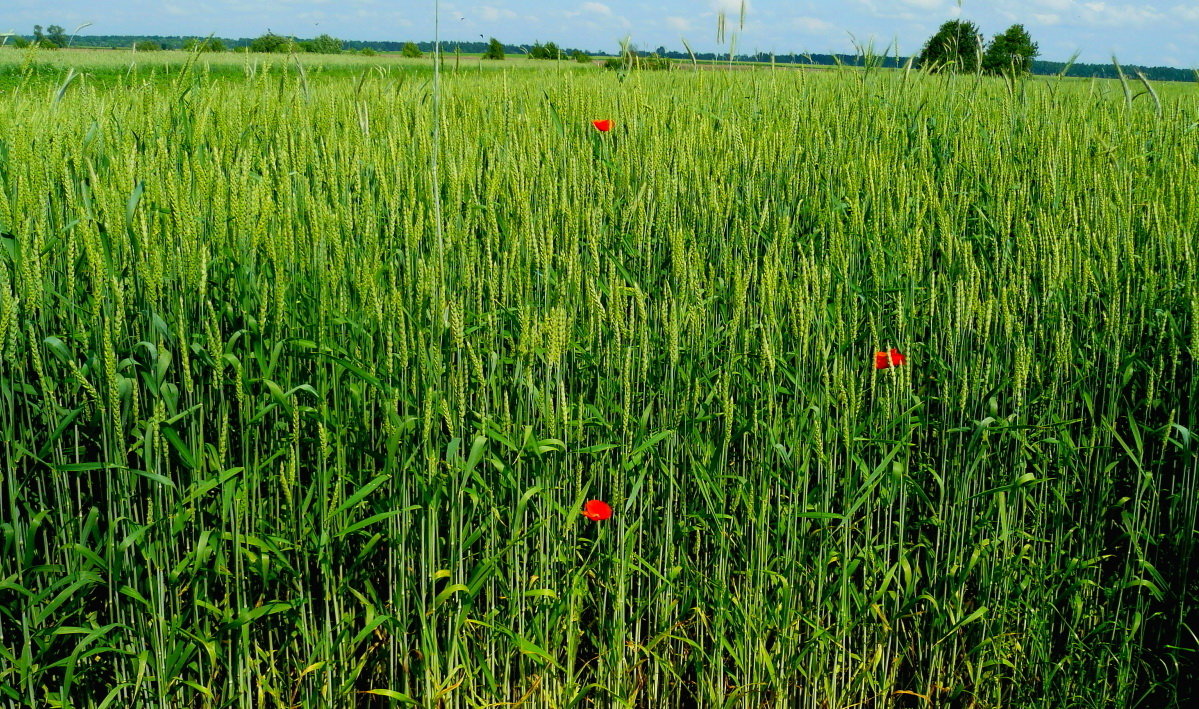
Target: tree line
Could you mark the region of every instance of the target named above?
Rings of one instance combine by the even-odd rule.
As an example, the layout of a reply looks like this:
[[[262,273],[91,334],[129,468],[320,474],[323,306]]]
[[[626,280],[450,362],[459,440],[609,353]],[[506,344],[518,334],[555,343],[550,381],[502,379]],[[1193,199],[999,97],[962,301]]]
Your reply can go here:
[[[947,72],[966,73],[981,72],[994,75],[1023,75],[1031,72],[1033,59],[1039,54],[1038,47],[1022,24],[1015,24],[993,38],[989,44],[985,44],[983,35],[976,24],[970,21],[952,20],[944,23],[926,43],[917,59],[919,68],[935,73]]]
[[[999,69],[1016,67],[1035,75],[1065,74],[1078,77],[1119,78],[1120,72],[1113,64],[1049,61],[1037,59],[1036,46],[1021,25],[1013,25],[986,45],[977,26],[972,22],[952,21],[944,24],[926,43],[920,54],[914,57],[893,55],[865,57],[861,54],[790,53],[780,54],[761,52],[733,55],[733,61],[828,66],[859,66],[868,61],[875,67],[904,68],[911,61],[913,66],[938,71],[977,71],[980,65],[984,72],[999,73]],[[269,33],[256,38],[236,38],[165,36],[85,35],[70,37],[62,26],[52,25],[44,28],[37,24],[31,36],[13,36],[13,44],[18,47],[36,44],[44,48],[75,47],[135,48],[139,51],[163,49],[224,52],[228,51],[309,52],[332,53],[349,51],[369,54],[375,52],[399,52],[408,57],[420,57],[434,50],[434,43],[425,41],[380,41],[338,40],[327,35],[303,40]],[[580,61],[590,61],[592,52],[560,47],[552,42],[521,45],[505,44],[492,37],[490,41],[442,42],[442,51],[482,55],[494,59],[509,55],[548,59],[569,57]],[[1123,71],[1142,74],[1150,81],[1196,81],[1199,77],[1194,70],[1158,66],[1126,65]],[[717,61],[730,59],[728,54],[680,52],[658,47],[653,53],[638,52],[643,68],[647,59]],[[1012,51],[1031,48],[1031,55]]]
[[[331,54],[352,52],[369,55],[379,52],[400,52],[404,57],[418,58],[434,51],[434,43],[409,41],[366,41],[342,40],[326,34],[310,39],[299,39],[269,31],[255,38],[232,39],[215,37],[88,35],[69,38],[62,26],[52,25],[45,29],[35,24],[33,36],[13,35],[13,44],[19,48],[34,46],[45,49],[56,49],[71,46],[79,48],[132,48],[138,51],[175,50],[210,52],[234,51],[264,53],[308,53]],[[442,42],[442,51],[482,55],[485,59],[504,59],[507,54],[528,56],[535,59],[591,62],[591,55],[579,49],[563,49],[553,42],[536,42],[532,45],[505,45],[493,37],[487,42]]]

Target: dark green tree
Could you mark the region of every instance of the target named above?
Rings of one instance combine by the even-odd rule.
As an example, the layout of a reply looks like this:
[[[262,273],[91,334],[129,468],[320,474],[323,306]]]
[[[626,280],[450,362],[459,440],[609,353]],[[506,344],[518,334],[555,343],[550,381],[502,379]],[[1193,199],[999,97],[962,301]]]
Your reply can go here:
[[[342,41],[327,34],[323,34],[308,41],[308,51],[321,54],[337,54],[341,53],[343,44]]]
[[[40,47],[49,48],[53,48],[49,43],[41,25],[34,25],[33,39],[33,43]]]
[[[1038,47],[1022,24],[1014,24],[1002,33],[995,36],[987,48],[983,60],[983,70],[990,74],[1020,76],[1031,72],[1033,60],[1038,54]]]
[[[211,37],[206,39],[196,38],[190,38],[185,41],[182,48],[187,51],[206,52],[222,52],[226,51],[226,46],[221,38]]]
[[[138,52],[151,51],[158,51],[163,49],[163,47],[159,42],[151,40],[141,40],[134,42],[133,49]]]
[[[530,57],[536,59],[544,59],[555,60],[560,58],[565,55],[560,48],[553,42],[549,42],[543,45],[538,42],[533,45],[529,52]]]
[[[57,48],[63,48],[69,45],[69,39],[63,27],[56,25],[51,25],[46,28],[46,40],[52,45]]]
[[[421,58],[424,54],[414,42],[406,42],[403,46],[401,51],[403,57],[410,58]]]
[[[580,63],[588,64],[592,62],[592,57],[580,50],[575,50],[571,55],[573,60]]]
[[[983,50],[983,37],[976,24],[970,21],[952,20],[944,23],[940,28],[926,43],[919,56],[917,61],[920,68],[932,72],[957,72],[972,73],[979,69],[980,56]]]
[[[505,57],[504,49],[501,42],[492,36],[489,41],[487,50],[483,54],[482,59],[503,60]]]
[[[249,47],[249,51],[267,53],[287,52],[291,50],[293,44],[291,39],[269,32],[251,41]]]
[[[607,59],[604,64],[604,68],[620,70],[670,70],[674,64],[670,59],[654,54],[647,55],[637,50],[634,45],[628,44],[622,46],[621,56]]]

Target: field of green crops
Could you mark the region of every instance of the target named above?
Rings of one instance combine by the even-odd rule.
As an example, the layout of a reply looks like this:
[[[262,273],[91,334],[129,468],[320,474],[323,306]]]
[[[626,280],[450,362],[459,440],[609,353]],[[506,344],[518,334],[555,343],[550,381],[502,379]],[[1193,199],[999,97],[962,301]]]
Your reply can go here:
[[[446,69],[435,101],[429,65],[381,58],[323,73],[293,62],[222,58],[234,70],[218,78],[205,63],[77,69],[3,50],[0,162],[0,705],[19,707],[530,707],[1024,708],[1171,707],[1194,695],[1199,665],[1199,491],[1199,92],[1193,84],[987,79],[875,71],[608,72],[588,67]],[[579,514],[593,498],[614,508],[606,521]],[[904,364],[876,370],[874,353],[895,348]]]

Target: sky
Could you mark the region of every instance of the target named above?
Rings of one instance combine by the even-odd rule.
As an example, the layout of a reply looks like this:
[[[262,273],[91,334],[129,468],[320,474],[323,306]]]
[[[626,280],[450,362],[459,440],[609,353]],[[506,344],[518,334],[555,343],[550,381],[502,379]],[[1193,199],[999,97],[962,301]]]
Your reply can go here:
[[[959,18],[976,22],[988,39],[1015,23],[1023,23],[1039,46],[1042,59],[1064,61],[1079,50],[1079,61],[1105,63],[1115,54],[1121,63],[1199,69],[1199,0],[1154,0],[1150,2],[1067,0],[744,0],[745,14],[741,23],[742,0],[443,0],[439,3],[442,41],[467,41],[494,36],[510,46],[552,41],[562,46],[615,54],[622,39],[629,38],[640,49],[682,51],[684,39],[696,52],[727,52],[732,39],[737,53],[768,52],[787,54],[846,52],[872,41],[877,51],[896,46],[901,56],[918,53],[926,39],[946,20]],[[432,41],[435,0],[49,0],[0,0],[0,30],[31,34],[33,25],[61,25],[69,32],[90,21],[79,34],[252,37],[268,31],[303,38],[326,33],[342,39]],[[718,16],[723,11],[727,18],[725,43],[717,43]]]

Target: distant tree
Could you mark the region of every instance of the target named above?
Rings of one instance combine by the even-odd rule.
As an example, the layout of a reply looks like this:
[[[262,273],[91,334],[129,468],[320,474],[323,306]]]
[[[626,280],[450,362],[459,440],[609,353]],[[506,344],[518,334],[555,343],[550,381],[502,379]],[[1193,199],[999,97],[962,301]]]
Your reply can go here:
[[[1024,75],[1031,72],[1033,61],[1038,54],[1038,48],[1022,24],[1015,24],[1000,34],[995,36],[987,48],[983,58],[983,68],[987,73],[1001,75]]]
[[[43,31],[42,25],[34,25],[34,31],[33,44],[43,48],[57,48],[51,44]]]
[[[505,58],[504,48],[501,42],[497,39],[493,37],[489,41],[488,46],[482,57],[483,59],[502,60]]]
[[[562,50],[553,42],[549,42],[543,45],[540,43],[535,43],[529,51],[529,57],[536,59],[541,59],[556,60],[564,56]]]
[[[269,32],[251,41],[249,47],[249,51],[254,52],[269,53],[286,52],[291,51],[294,47],[291,39]]]
[[[187,51],[204,52],[222,52],[226,51],[226,47],[224,43],[220,38],[212,37],[204,39],[194,38],[190,38],[185,41],[182,48]]]
[[[31,44],[30,40],[20,35],[13,36],[13,44],[15,48],[21,49],[28,48]]]
[[[144,52],[145,51],[158,51],[163,49],[162,45],[158,42],[150,40],[141,40],[134,42],[133,47],[134,51]]]
[[[629,69],[634,70],[670,70],[673,66],[671,60],[655,54],[645,55],[632,45],[627,45],[622,48],[620,56],[607,59],[604,64],[605,68],[617,70]]]
[[[323,34],[313,39],[308,41],[306,51],[322,54],[336,54],[341,53],[343,45],[342,41],[327,34]]]
[[[372,57],[377,56],[378,52],[372,48],[368,47],[363,47],[362,49],[358,50],[358,54],[364,56]]]
[[[982,51],[983,37],[976,24],[969,21],[952,20],[944,23],[936,33],[928,40],[918,58],[920,68],[933,72],[945,71],[971,73],[979,69],[979,58]]]
[[[56,25],[51,25],[46,28],[46,40],[52,45],[57,48],[63,48],[69,45],[69,39],[63,27]]]
[[[410,41],[405,43],[401,51],[403,57],[410,58],[421,58],[424,54],[415,43]]]
[[[573,60],[579,63],[584,63],[588,64],[592,62],[592,58],[587,54],[579,50],[575,50],[571,56]]]

